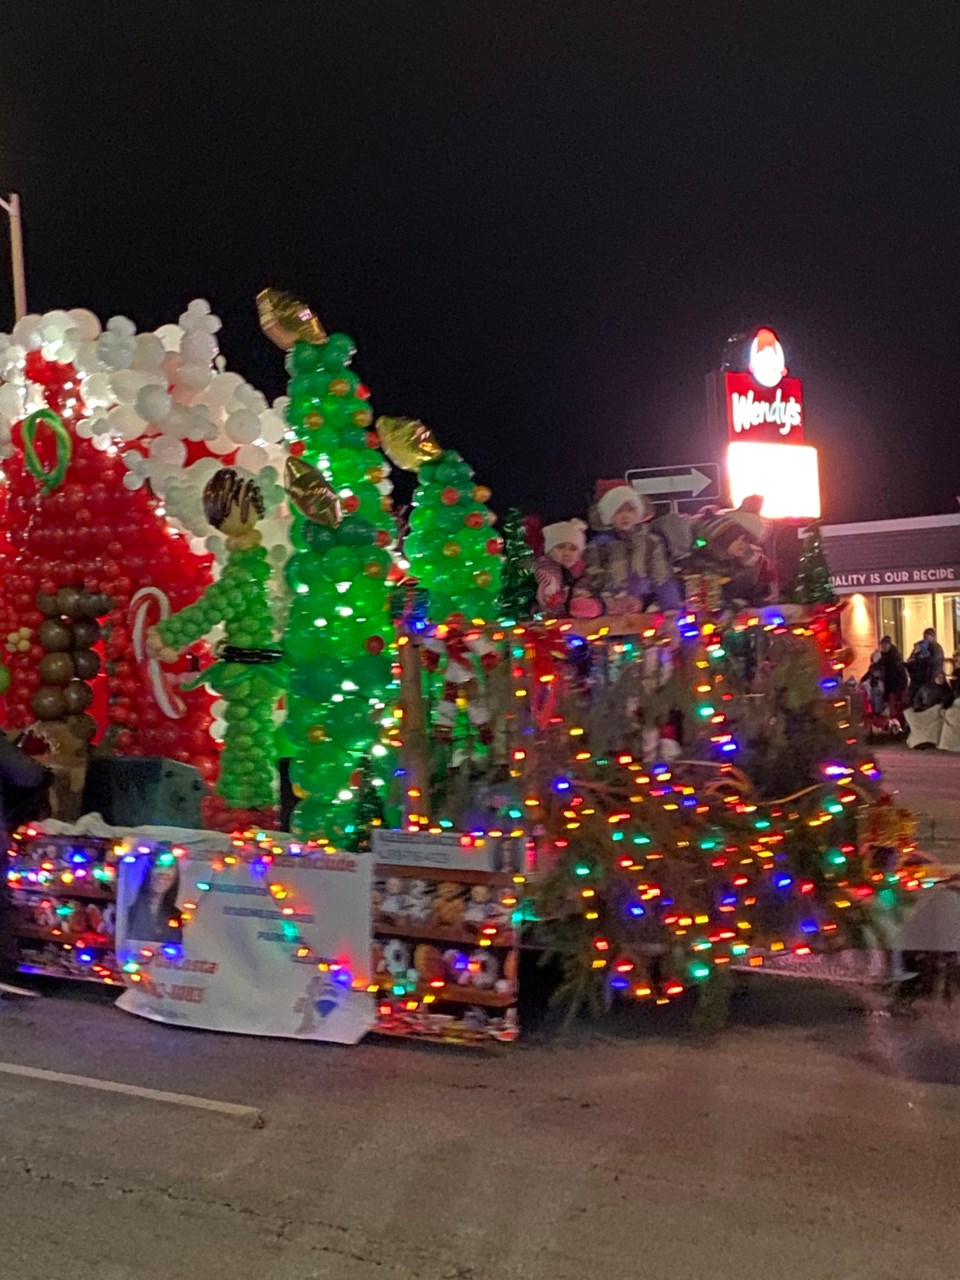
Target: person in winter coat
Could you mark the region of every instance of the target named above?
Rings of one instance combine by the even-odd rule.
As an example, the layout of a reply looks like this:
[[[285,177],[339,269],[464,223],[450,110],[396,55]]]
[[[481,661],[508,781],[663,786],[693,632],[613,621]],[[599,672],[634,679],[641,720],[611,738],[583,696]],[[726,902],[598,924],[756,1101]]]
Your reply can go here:
[[[586,545],[584,582],[591,595],[602,603],[605,614],[624,615],[641,613],[655,603],[663,612],[680,609],[680,593],[663,542],[647,525],[653,514],[649,502],[628,485],[617,485],[606,491],[596,504],[603,530]]]
[[[928,642],[925,638],[915,643],[908,660],[904,663],[909,676],[909,685],[907,695],[907,706],[915,707],[920,690],[933,681],[933,663]]]
[[[586,540],[586,523],[579,518],[546,525],[542,531],[544,553],[535,560],[533,569],[537,585],[537,603],[539,611],[546,617],[594,617],[600,613],[600,607],[581,583],[584,571],[584,555]]]
[[[952,706],[955,699],[955,694],[942,670],[934,679],[921,687],[917,694],[914,705],[915,710],[922,711],[935,707],[948,709]]]
[[[872,713],[876,716],[882,716],[886,702],[886,694],[883,665],[881,661],[882,655],[880,650],[875,650],[871,657],[871,664],[867,672],[861,680],[860,684],[868,696]]]
[[[17,811],[18,802],[30,801],[33,793],[39,794],[49,779],[48,772],[40,763],[23,752],[0,731],[0,862],[0,991],[23,995],[37,994],[18,984],[19,946],[16,930],[15,916],[7,882],[7,852],[12,828],[36,813],[25,813],[21,816]]]
[[[924,640],[928,645],[932,669],[930,678],[935,680],[937,676],[943,674],[945,669],[945,656],[943,648],[937,640],[935,628],[929,627],[923,633]]]
[[[744,500],[738,508],[728,510],[706,507],[694,518],[694,534],[703,548],[698,557],[727,579],[723,589],[723,599],[730,607],[760,606],[772,595],[774,580],[773,566],[762,549],[768,526],[759,513],[759,499],[751,497]]]
[[[887,701],[887,713],[890,719],[902,721],[906,692],[908,684],[908,674],[901,654],[890,635],[882,637],[880,644],[880,662]]]

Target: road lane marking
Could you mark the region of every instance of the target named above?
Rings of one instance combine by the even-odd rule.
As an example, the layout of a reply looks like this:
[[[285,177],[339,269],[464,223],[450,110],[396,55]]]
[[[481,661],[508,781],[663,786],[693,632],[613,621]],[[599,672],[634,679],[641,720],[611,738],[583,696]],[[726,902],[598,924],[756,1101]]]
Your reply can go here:
[[[107,1080],[58,1072],[12,1063],[0,1062],[0,1074],[71,1085],[159,1102],[215,1112],[233,1117],[250,1119],[256,1128],[264,1127],[264,1119],[261,1112],[255,1107],[172,1092],[158,1090]]]

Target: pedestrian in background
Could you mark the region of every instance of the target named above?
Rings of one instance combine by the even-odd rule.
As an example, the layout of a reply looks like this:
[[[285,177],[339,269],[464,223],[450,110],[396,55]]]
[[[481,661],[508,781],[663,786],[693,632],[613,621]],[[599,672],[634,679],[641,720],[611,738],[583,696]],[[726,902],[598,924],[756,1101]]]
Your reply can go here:
[[[945,656],[943,648],[938,642],[935,629],[931,627],[924,630],[923,637],[928,646],[931,664],[931,672],[930,679],[935,680],[938,675],[943,675],[945,668]]]
[[[924,638],[916,642],[905,665],[909,676],[909,685],[907,693],[907,706],[914,709],[921,690],[933,680],[933,661],[929,644],[925,633]]]
[[[873,652],[868,670],[860,682],[868,698],[870,713],[875,717],[882,717],[887,700],[883,663],[880,649]]]
[[[902,655],[890,636],[883,636],[880,642],[880,663],[883,675],[883,681],[887,699],[887,715],[892,720],[896,720],[902,724],[905,701],[908,684],[908,676]]]

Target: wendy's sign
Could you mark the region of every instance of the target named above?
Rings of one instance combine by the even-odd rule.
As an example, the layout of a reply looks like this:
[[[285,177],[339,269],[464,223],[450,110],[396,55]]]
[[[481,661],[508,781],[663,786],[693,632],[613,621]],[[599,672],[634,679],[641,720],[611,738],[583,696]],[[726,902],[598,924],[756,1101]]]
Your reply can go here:
[[[723,373],[728,440],[758,443],[804,444],[804,422],[802,384],[799,378],[789,377],[781,344],[771,329],[760,328],[750,344],[748,371],[727,371]]]

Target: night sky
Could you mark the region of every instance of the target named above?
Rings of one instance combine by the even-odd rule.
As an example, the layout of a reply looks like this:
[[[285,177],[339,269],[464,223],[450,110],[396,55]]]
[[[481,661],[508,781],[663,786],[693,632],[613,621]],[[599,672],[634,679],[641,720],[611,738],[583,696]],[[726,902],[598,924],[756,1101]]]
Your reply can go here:
[[[578,512],[592,480],[637,466],[710,461],[718,453],[705,425],[704,379],[730,333],[768,323],[780,333],[792,371],[805,379],[809,439],[820,447],[827,521],[951,512],[960,488],[957,397],[960,206],[956,11],[944,5],[655,4],[634,0],[433,0],[313,0],[309,3],[11,0],[0,45],[0,191],[19,190],[24,200],[30,310],[77,306],[131,316],[142,329],[174,320],[192,296],[206,296],[225,322],[221,342],[229,363],[272,397],[285,389],[281,357],[259,333],[252,300],[267,283],[296,291],[333,328],[351,333],[376,411],[420,416],[473,463],[501,512],[512,503],[553,518]],[[1,247],[0,324],[10,325],[6,246]]]

